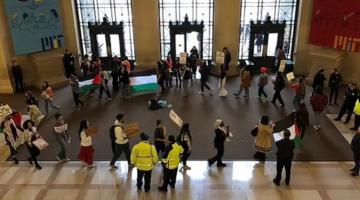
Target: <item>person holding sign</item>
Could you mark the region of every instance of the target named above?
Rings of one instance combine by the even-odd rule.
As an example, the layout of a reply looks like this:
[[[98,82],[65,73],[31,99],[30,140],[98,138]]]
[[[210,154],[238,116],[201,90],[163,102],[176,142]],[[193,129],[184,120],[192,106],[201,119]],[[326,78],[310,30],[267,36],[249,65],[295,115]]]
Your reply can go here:
[[[1,123],[1,128],[3,131],[6,143],[8,145],[12,159],[13,159],[15,164],[19,164],[19,162],[16,156],[17,154],[17,140],[19,140],[18,131],[17,133],[17,128],[14,121],[12,120],[10,115],[4,118],[6,119]]]
[[[306,87],[304,81],[304,77],[299,77],[297,83],[290,83],[290,87],[295,91],[295,95],[293,101],[293,105],[295,110],[298,110],[299,108],[300,103],[304,100],[306,93]]]
[[[52,89],[47,81],[43,81],[42,87],[42,91],[41,96],[44,100],[45,104],[45,110],[47,115],[49,111],[48,112],[49,103],[51,107],[57,110],[57,112],[59,112],[60,106],[54,104],[54,93]]]
[[[54,132],[56,139],[60,146],[60,151],[57,156],[57,160],[61,161],[65,161],[65,162],[69,161],[69,159],[67,155],[67,146],[70,142],[70,137],[68,134],[68,124],[66,123],[65,122],[62,115],[58,113],[55,115],[56,122],[54,126]]]
[[[225,141],[230,135],[230,130],[229,126],[227,126],[225,127],[223,120],[219,119],[217,119],[214,124],[215,133],[214,146],[217,150],[217,154],[212,158],[208,159],[208,163],[209,167],[216,162],[217,162],[217,167],[226,167],[226,164],[222,162],[222,158],[224,153],[224,145]]]
[[[35,123],[33,121],[29,120],[28,120],[23,123],[24,134],[27,139],[26,144],[31,157],[28,158],[28,160],[31,166],[32,165],[34,161],[35,165],[35,167],[40,170],[42,169],[37,160],[37,156],[41,155],[40,154],[40,150],[39,149],[33,142],[39,138],[41,138],[41,137],[38,133],[35,127],[34,128]]]
[[[93,162],[93,158],[94,150],[92,144],[92,135],[95,134],[93,131],[87,131],[90,129],[89,126],[89,122],[86,120],[82,120],[80,123],[79,135],[80,139],[80,150],[78,155],[78,159],[84,162],[87,167],[90,168],[96,167],[95,163],[94,165]]]

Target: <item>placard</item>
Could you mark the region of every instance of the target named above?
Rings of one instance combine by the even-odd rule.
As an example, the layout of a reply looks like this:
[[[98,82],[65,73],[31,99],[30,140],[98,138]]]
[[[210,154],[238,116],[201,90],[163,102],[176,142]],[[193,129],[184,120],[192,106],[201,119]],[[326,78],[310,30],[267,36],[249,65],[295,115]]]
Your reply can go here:
[[[68,130],[68,124],[67,123],[61,126],[56,126],[54,127],[54,131],[57,133],[62,133]]]
[[[128,138],[133,138],[139,135],[140,135],[141,131],[140,127],[138,123],[139,122],[132,122],[134,123],[130,123],[126,125],[125,125],[124,129],[124,133],[126,134]]]
[[[219,64],[224,64],[225,60],[225,53],[221,51],[217,51],[216,54],[216,63]]]
[[[279,72],[284,72],[285,71],[286,61],[287,60],[281,60],[279,67],[279,71],[278,69]]]
[[[172,110],[171,110],[169,114],[170,119],[176,124],[180,127],[182,127],[183,123],[182,119]]]
[[[292,72],[291,72],[287,74],[286,75],[288,81],[293,81],[291,80],[295,79],[294,73]]]
[[[1,106],[0,109],[0,122],[4,121],[6,117],[12,114],[12,110],[9,105],[3,105],[5,106]]]
[[[87,137],[96,135],[98,132],[98,131],[97,127],[92,127],[88,128],[85,132],[86,132],[86,135]]]
[[[187,53],[183,52],[180,53],[179,62],[180,64],[185,65],[187,62]]]

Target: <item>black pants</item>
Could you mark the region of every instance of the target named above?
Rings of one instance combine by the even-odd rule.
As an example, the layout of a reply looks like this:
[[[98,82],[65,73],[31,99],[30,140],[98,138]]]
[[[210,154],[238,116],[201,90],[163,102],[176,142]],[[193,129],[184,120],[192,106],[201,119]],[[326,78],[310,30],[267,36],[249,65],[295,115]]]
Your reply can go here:
[[[359,156],[355,156],[354,154],[354,164],[355,162],[354,171],[355,173],[359,173],[360,167],[360,161]]]
[[[347,112],[347,116],[345,121],[348,122],[350,121],[354,108],[354,106],[349,106],[347,102],[344,102],[339,113],[337,117],[337,119],[341,119],[346,112]]]
[[[262,97],[260,96],[265,95],[263,96],[267,98],[268,97],[264,90],[264,86],[259,86],[258,91],[258,97]]]
[[[162,152],[160,153],[164,153],[165,147],[165,143],[155,143],[155,147],[158,155],[162,156],[163,155],[159,153],[161,152],[160,151]]]
[[[272,101],[274,103],[276,103],[276,100],[279,100],[280,104],[283,105],[284,105],[284,104],[281,94],[281,90],[275,90],[275,91]]]
[[[119,83],[117,79],[117,77],[113,77],[112,83],[113,91],[119,91]]]
[[[117,154],[116,153],[116,145],[115,140],[111,140],[111,147],[113,155]]]
[[[115,147],[115,154],[114,154],[112,159],[110,163],[112,165],[114,165],[118,158],[121,156],[121,155],[123,151],[125,155],[129,165],[130,165],[130,150],[129,143],[121,144],[117,144],[116,142]]]
[[[211,90],[211,88],[207,85],[206,80],[201,80],[201,92],[204,92],[204,87],[209,90]]]
[[[143,177],[144,179],[144,183],[145,181],[144,188],[146,192],[150,190],[151,176],[151,170],[147,171],[143,171],[138,169],[137,172],[137,188],[140,189],[141,189],[141,188],[143,184]]]
[[[176,83],[176,87],[181,87],[181,78],[180,69],[176,69],[175,71],[174,69],[174,74]]]
[[[172,76],[170,73],[169,77],[167,77],[165,81],[166,81],[166,87],[169,87],[167,88],[172,87]]]
[[[23,83],[23,79],[21,78],[16,78],[14,79],[16,90],[16,92],[23,92],[24,90]]]
[[[333,100],[334,104],[337,104],[338,90],[338,88],[330,88],[330,92],[329,101],[330,105],[332,102],[333,99],[334,101]]]
[[[288,184],[290,183],[290,179],[291,169],[292,159],[277,159],[276,167],[277,169],[277,173],[275,179],[276,182],[280,182],[281,180],[282,170],[285,166],[286,177],[285,180],[286,184]]]
[[[217,162],[217,165],[222,164],[222,159],[224,152],[224,145],[219,145],[214,147],[217,149],[217,153],[216,156],[212,157],[214,158],[209,159],[210,164],[214,164],[212,163]]]
[[[354,127],[357,131],[360,125],[360,115],[356,115],[355,113],[355,121],[353,129]]]
[[[303,139],[306,129],[306,125],[304,125],[300,124],[299,126],[301,134],[301,139]]]
[[[84,106],[83,100],[82,102],[79,98],[80,94],[78,93],[73,93],[73,97],[75,104],[76,107],[80,106],[78,105],[81,104],[81,106]]]
[[[111,96],[108,88],[106,82],[105,84],[101,83],[100,86],[99,91],[100,89],[99,94],[99,99],[103,98],[102,97],[103,92],[105,91],[106,95],[107,93],[108,98],[111,98]]]
[[[159,82],[158,83],[161,88],[161,92],[164,93],[165,92],[164,81],[165,80],[161,79],[157,81]]]
[[[178,168],[174,169],[169,169],[165,167],[163,169],[164,174],[163,179],[163,183],[162,188],[167,189],[168,185],[172,186],[170,187],[175,187],[176,181],[177,172]]]
[[[31,146],[27,145],[28,150],[30,154],[30,158],[28,158],[30,162],[34,162],[34,163],[36,167],[40,167],[40,166],[37,160],[37,156],[39,156],[40,152],[38,148],[33,145]]]
[[[8,144],[8,145],[10,152],[11,155],[14,160],[16,159],[17,151],[11,144]]]
[[[262,152],[258,151],[256,151],[255,155],[254,153],[254,158],[260,160],[260,161],[264,161],[266,158],[266,154]]]

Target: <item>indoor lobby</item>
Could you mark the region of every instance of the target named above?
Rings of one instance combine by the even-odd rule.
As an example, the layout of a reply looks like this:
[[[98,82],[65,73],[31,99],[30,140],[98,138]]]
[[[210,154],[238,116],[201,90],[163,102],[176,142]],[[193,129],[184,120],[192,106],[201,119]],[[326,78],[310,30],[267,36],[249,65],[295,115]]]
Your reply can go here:
[[[75,200],[186,199],[311,200],[360,200],[360,70],[357,65],[360,61],[360,3],[355,0],[102,0],[0,0],[0,200]],[[291,168],[290,178],[286,173],[287,166]],[[146,180],[139,181],[142,175]]]

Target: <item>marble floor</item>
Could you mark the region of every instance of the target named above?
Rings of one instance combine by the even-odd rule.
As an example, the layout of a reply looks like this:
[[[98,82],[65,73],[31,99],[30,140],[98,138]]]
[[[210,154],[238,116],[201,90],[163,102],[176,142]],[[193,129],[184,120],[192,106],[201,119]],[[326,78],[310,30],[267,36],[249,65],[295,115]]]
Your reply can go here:
[[[150,193],[138,192],[136,188],[136,169],[129,171],[125,162],[118,162],[119,169],[111,170],[108,166],[108,162],[97,162],[97,167],[92,169],[84,168],[80,162],[70,162],[62,165],[56,162],[41,162],[43,170],[37,170],[23,161],[19,166],[14,166],[9,162],[0,164],[0,199],[9,200],[73,200],[77,199],[96,200],[103,200],[118,199],[123,200],[142,199],[146,200],[171,199],[180,199],[185,200],[189,199],[202,200],[214,199],[229,200],[235,199],[239,200],[244,199],[270,200],[274,199],[295,200],[316,200],[320,199],[343,200],[355,200],[360,198],[360,178],[349,177],[349,170],[352,166],[352,162],[294,162],[291,182],[289,187],[282,182],[280,186],[275,186],[272,182],[275,172],[275,162],[260,163],[252,161],[242,161],[226,162],[230,165],[226,168],[208,167],[205,161],[190,161],[191,170],[185,172],[179,171],[177,178],[176,189],[170,190],[166,193],[157,192],[157,187],[161,181],[161,168],[160,164],[153,170],[151,188]]]

